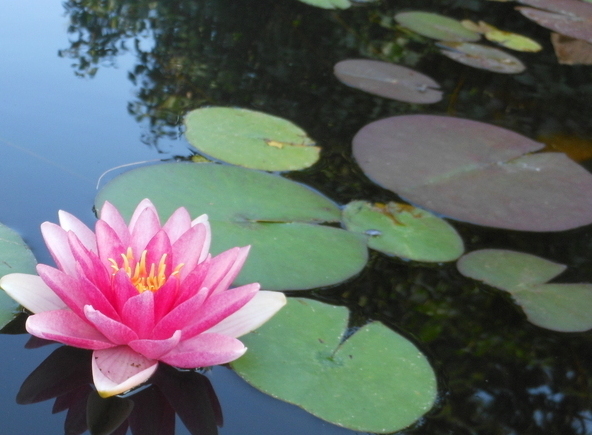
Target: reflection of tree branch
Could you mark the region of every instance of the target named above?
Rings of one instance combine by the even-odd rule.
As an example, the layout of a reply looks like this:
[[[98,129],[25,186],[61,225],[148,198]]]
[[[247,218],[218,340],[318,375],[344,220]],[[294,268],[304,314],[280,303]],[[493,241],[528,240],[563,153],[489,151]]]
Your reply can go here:
[[[92,387],[90,351],[66,346],[62,346],[50,354],[24,381],[17,395],[17,404],[30,404],[55,398],[53,413],[68,410],[65,422],[65,434],[81,434],[90,428],[90,433],[99,433],[124,435],[129,427],[133,435],[152,434],[175,435],[175,413],[177,413],[191,434],[208,435],[217,435],[217,427],[222,425],[222,411],[216,395],[208,379],[201,374],[194,371],[179,371],[162,363],[151,381],[151,385],[124,398],[114,397],[101,399]]]

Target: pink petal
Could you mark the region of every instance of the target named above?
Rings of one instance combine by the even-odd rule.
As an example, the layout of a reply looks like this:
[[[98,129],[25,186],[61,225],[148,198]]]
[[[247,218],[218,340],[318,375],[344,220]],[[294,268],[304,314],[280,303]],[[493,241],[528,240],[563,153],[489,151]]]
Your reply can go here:
[[[207,229],[202,223],[191,228],[187,231],[173,244],[172,248],[174,264],[175,268],[178,264],[183,264],[179,275],[182,280],[185,277],[193,270],[200,260],[202,253],[202,249],[207,237]]]
[[[88,321],[111,342],[118,345],[130,343],[130,341],[138,339],[138,335],[129,327],[111,318],[96,310],[92,306],[88,305],[83,308]]]
[[[59,269],[70,275],[77,276],[76,265],[70,249],[66,231],[58,225],[48,222],[44,222],[41,226],[41,231],[46,244],[50,253]]]
[[[162,228],[166,231],[169,237],[170,241],[174,244],[177,240],[180,237],[188,230],[191,228],[191,218],[188,211],[183,207],[176,210],[169,218]]]
[[[117,209],[110,203],[106,201],[101,209],[100,214],[100,220],[106,223],[115,233],[121,242],[125,247],[129,246],[130,240],[130,233],[127,225],[125,221]]]
[[[116,310],[121,315],[125,303],[131,298],[139,294],[138,290],[131,282],[129,277],[125,271],[120,270],[112,277],[112,294],[110,299]]]
[[[234,337],[239,337],[256,329],[266,322],[282,308],[286,303],[286,297],[282,292],[272,291],[259,291],[251,300],[240,309],[206,331],[206,333],[216,333]]]
[[[233,248],[222,253],[213,258],[210,265],[210,270],[202,286],[209,288],[213,294],[227,290],[238,275],[247,257],[250,246],[239,248]]]
[[[179,280],[177,277],[173,276],[168,278],[164,285],[154,293],[154,297],[155,315],[154,313],[155,323],[157,323],[175,306],[175,302],[178,296]]]
[[[148,243],[145,248],[147,252],[146,259],[146,264],[149,269],[152,264],[154,264],[156,269],[160,261],[164,254],[166,254],[165,262],[166,266],[165,271],[165,275],[168,276],[172,271],[173,252],[170,241],[167,234],[164,230],[159,230]]]
[[[158,363],[158,361],[148,359],[126,346],[120,346],[109,349],[93,351],[92,360],[92,371],[94,384],[100,396],[104,398],[123,393],[147,381],[155,373]]]
[[[236,359],[243,355],[246,351],[246,347],[237,339],[218,334],[212,334],[209,333],[196,336],[188,340],[183,341],[169,353],[160,358],[160,360],[175,367],[184,368],[191,368],[204,367],[227,363]]]
[[[203,288],[203,283],[209,271],[211,260],[209,260],[197,265],[181,282],[179,289],[178,298],[175,304],[179,304],[195,295],[197,291]]]
[[[129,240],[125,245],[114,229],[105,222],[100,219],[95,226],[96,232],[98,251],[99,257],[105,266],[110,269],[111,265],[110,259],[115,260],[117,264],[120,264],[122,254],[125,254],[129,245]]]
[[[137,333],[139,338],[150,338],[150,335],[154,327],[154,296],[151,291],[145,291],[132,297],[124,304],[121,315],[122,317],[122,321]]]
[[[171,336],[175,330],[181,329],[188,324],[189,321],[197,316],[201,307],[209,292],[205,287],[203,290],[198,292],[192,297],[178,305],[161,319],[156,325],[152,333],[152,338],[157,339],[163,339]]]
[[[197,218],[192,221],[191,225],[195,226],[199,224],[204,224],[206,231],[206,236],[203,243],[198,263],[205,261],[208,256],[211,242],[211,227],[208,218],[208,214],[203,214]]]
[[[37,264],[37,270],[42,279],[58,296],[63,302],[81,318],[86,318],[83,311],[84,305],[91,305],[100,311],[109,316],[116,318],[118,314],[110,302],[102,292],[93,284],[84,277],[77,279],[49,266],[42,264]]]
[[[161,228],[157,212],[152,208],[145,208],[136,221],[133,227],[130,223],[131,240],[130,244],[135,258],[139,259],[143,250],[145,250],[148,243],[156,234]]]
[[[140,216],[146,209],[151,209],[157,215],[157,211],[153,203],[149,199],[145,198],[139,203],[134,212],[130,220],[129,227],[130,232],[132,231],[136,224]]]
[[[110,277],[108,272],[96,253],[87,249],[73,232],[68,232],[68,239],[71,252],[77,264],[82,270],[82,274],[98,288],[105,291],[110,289]]]
[[[183,338],[187,339],[209,329],[241,308],[255,296],[260,287],[258,283],[253,283],[213,295],[207,299],[199,310],[198,316],[194,316],[194,321],[183,327]]]
[[[110,341],[94,327],[80,318],[73,311],[66,309],[62,310],[48,311],[35,314],[29,317],[26,322],[26,328],[29,333],[37,337],[60,342],[72,346],[87,349],[107,349],[115,345]]]
[[[135,351],[150,359],[158,359],[163,355],[169,352],[180,343],[182,332],[178,329],[170,338],[163,340],[157,340],[143,339],[131,341],[128,345]]]
[[[35,275],[16,273],[5,275],[0,279],[0,287],[10,296],[16,301],[30,311],[36,313],[66,308],[66,304],[47,286],[39,276]]]
[[[60,210],[58,214],[60,225],[66,232],[72,231],[87,249],[96,253],[97,252],[96,239],[94,232],[81,221],[70,213]]]

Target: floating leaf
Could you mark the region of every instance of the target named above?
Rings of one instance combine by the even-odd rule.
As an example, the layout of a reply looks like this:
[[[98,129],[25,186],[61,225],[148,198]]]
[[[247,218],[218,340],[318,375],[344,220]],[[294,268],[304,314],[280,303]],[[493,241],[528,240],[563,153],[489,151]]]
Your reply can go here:
[[[212,226],[213,238],[212,252],[216,254],[235,246],[252,245],[248,260],[236,283],[260,282],[263,288],[274,290],[287,289],[306,289],[331,285],[342,281],[358,273],[367,262],[367,249],[363,237],[344,230],[315,224],[340,221],[340,209],[329,199],[302,185],[272,174],[231,166],[208,163],[170,163],[146,167],[127,172],[113,180],[100,191],[94,203],[99,209],[106,199],[116,205],[126,217],[130,217],[134,207],[142,198],[150,198],[161,214],[161,218],[167,218],[177,207],[185,206],[193,216],[208,214]]]
[[[36,274],[36,260],[30,249],[17,233],[4,225],[0,224],[0,277],[10,273],[21,273]],[[0,329],[7,324],[14,318],[18,311],[19,304],[17,303],[3,291],[0,291]]]
[[[347,205],[343,211],[343,218],[344,224],[348,230],[366,234],[368,238],[368,247],[389,254],[417,261],[436,262],[443,262],[455,260],[463,253],[464,249],[463,241],[454,228],[445,221],[424,210],[405,204],[391,202],[387,204],[373,204],[363,201],[354,201]]]
[[[298,0],[304,3],[314,6],[326,9],[345,9],[351,7],[351,2],[348,0]]]
[[[532,39],[522,35],[511,32],[501,30],[483,21],[479,21],[479,23],[475,23],[469,20],[464,20],[460,22],[464,27],[475,32],[483,34],[488,40],[499,44],[507,48],[518,51],[529,52],[537,52],[541,50],[542,46]]]
[[[574,0],[520,0],[520,2],[540,9],[521,7],[517,8],[524,16],[542,26],[564,35],[587,41],[592,43],[592,5],[585,2]]]
[[[466,255],[459,260],[457,264],[459,271],[465,276],[482,281],[492,286],[508,291],[513,297],[516,303],[521,306],[530,322],[541,327],[562,332],[573,332],[584,331],[592,328],[592,284],[544,284],[549,280],[561,273],[567,267],[529,254],[503,250],[488,249],[473,252]]]
[[[258,330],[240,338],[250,350],[243,356],[231,364],[238,374],[255,387],[272,396],[297,405],[320,418],[357,431],[379,433],[388,433],[402,429],[413,423],[432,407],[437,393],[437,384],[435,375],[426,358],[412,343],[377,321],[361,328],[343,342],[347,326],[348,310],[311,300],[290,298],[287,305],[271,320]]]
[[[414,11],[412,12],[405,12],[396,14],[394,18],[399,24],[412,30],[417,33],[430,38],[442,41],[477,41],[482,37],[477,33],[467,29],[459,21],[438,14],[425,12]]]
[[[442,48],[441,53],[450,58],[460,63],[473,67],[499,73],[514,74],[519,73],[525,70],[524,64],[519,60],[513,56],[499,49],[479,44],[471,43],[445,42],[439,44]]]
[[[551,33],[551,39],[559,64],[572,65],[580,64],[585,65],[592,65],[592,44],[589,42],[556,33]]]
[[[210,107],[192,110],[185,118],[187,140],[200,151],[222,161],[250,168],[272,171],[298,170],[311,166],[318,160],[320,148],[313,145],[312,141],[303,130],[286,120],[259,112],[243,109],[219,107]]]
[[[412,103],[422,103],[426,104],[438,102],[442,99],[442,92],[438,90],[439,86],[433,79],[411,69],[402,66],[380,61],[359,59],[352,59],[339,62],[334,66],[334,73],[341,82],[347,85],[372,94],[400,101]]]
[[[459,118],[425,115],[406,115],[379,120],[362,128],[353,139],[354,156],[365,173],[376,182],[419,206],[456,219],[493,227],[532,231],[560,231],[592,223],[592,174],[561,153],[526,154],[540,149],[543,145],[516,133],[496,126]]]

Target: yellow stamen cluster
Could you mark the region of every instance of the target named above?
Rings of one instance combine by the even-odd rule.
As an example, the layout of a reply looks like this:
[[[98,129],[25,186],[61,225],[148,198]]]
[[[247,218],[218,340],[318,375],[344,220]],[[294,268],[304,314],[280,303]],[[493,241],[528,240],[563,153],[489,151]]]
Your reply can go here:
[[[152,263],[148,270],[146,262],[147,250],[143,251],[138,262],[136,262],[131,248],[129,246],[126,252],[121,254],[122,261],[121,266],[112,258],[108,259],[114,272],[113,275],[120,270],[124,270],[129,277],[132,283],[137,289],[141,293],[148,290],[154,292],[163,286],[169,277],[177,275],[184,264],[177,265],[172,273],[168,277],[166,274],[166,263],[167,253],[163,254],[158,264]]]

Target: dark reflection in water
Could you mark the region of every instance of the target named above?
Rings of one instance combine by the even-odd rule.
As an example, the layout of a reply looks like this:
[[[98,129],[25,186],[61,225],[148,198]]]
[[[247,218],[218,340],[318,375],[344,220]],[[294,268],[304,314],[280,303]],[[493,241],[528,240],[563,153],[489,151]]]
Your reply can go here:
[[[205,376],[194,371],[180,371],[166,365],[161,364],[147,387],[142,388],[126,397],[101,398],[92,387],[91,366],[91,351],[62,346],[51,353],[23,382],[16,399],[18,404],[30,404],[55,398],[52,413],[67,411],[64,426],[64,434],[79,435],[89,430],[91,434],[106,434],[125,435],[129,429],[133,435],[175,435],[175,416],[177,413],[191,435],[214,435],[218,433],[217,426],[222,426],[222,412],[218,400],[210,382]]]
[[[308,183],[342,204],[354,199],[388,201],[397,197],[368,181],[351,159],[350,140],[359,128],[376,119],[397,114],[424,113],[449,114],[497,124],[533,137],[557,132],[582,138],[592,138],[590,67],[558,66],[548,42],[549,33],[516,13],[511,4],[468,0],[385,1],[369,7],[337,12],[319,10],[292,0],[122,0],[100,1],[71,0],[63,3],[70,20],[71,45],[59,54],[73,60],[75,73],[90,78],[115,61],[118,55],[129,50],[136,54],[135,65],[128,74],[137,91],[127,109],[146,129],[143,140],[154,145],[163,137],[180,137],[182,116],[189,110],[204,105],[244,106],[287,118],[302,126],[323,148],[322,162],[309,170],[287,176]],[[376,318],[417,341],[438,371],[442,393],[438,406],[419,424],[403,433],[421,435],[452,434],[592,434],[592,350],[590,333],[568,334],[543,330],[528,323],[506,294],[462,278],[452,265],[432,266],[401,262],[373,252],[367,269],[352,281],[329,290],[300,293],[336,304],[346,304],[352,311],[354,325]],[[532,36],[546,46],[539,54],[518,54],[528,67],[525,73],[513,77],[460,66],[435,52],[429,43],[415,41],[393,25],[393,13],[414,8],[478,20]],[[339,84],[332,76],[332,64],[350,57],[369,57],[403,62],[437,79],[447,94],[442,102],[428,107],[395,102],[367,95]],[[456,223],[469,251],[482,248],[508,248],[541,256],[569,265],[562,282],[592,281],[592,234],[590,227],[556,234],[536,234],[494,230]],[[176,403],[162,382],[155,380],[154,386],[130,398],[112,400],[118,413],[127,408],[115,404],[134,402],[128,425],[139,410],[143,394],[179,413],[185,386],[178,391]],[[21,392],[28,401],[60,396],[47,392],[62,382],[54,378],[55,385],[42,382],[38,388],[25,383]],[[62,398],[58,409],[69,409],[73,427],[79,427],[80,405]],[[178,379],[203,379],[196,374],[162,371],[157,378]],[[213,410],[204,420],[215,429]],[[88,378],[78,387],[89,393]],[[79,352],[60,347],[61,354]]]

